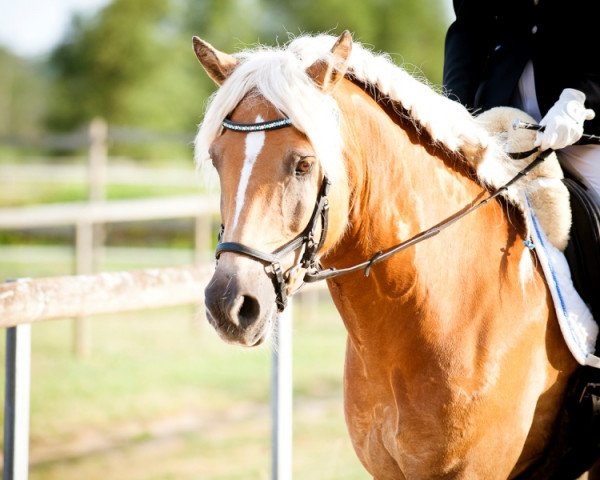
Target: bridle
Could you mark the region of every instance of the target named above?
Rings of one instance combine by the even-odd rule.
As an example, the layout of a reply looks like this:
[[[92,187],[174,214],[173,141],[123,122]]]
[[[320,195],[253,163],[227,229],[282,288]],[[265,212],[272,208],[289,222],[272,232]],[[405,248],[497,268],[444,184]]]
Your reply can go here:
[[[407,248],[434,236],[464,217],[501,195],[512,185],[526,175],[534,168],[545,160],[552,150],[547,150],[542,152],[522,170],[506,183],[490,193],[483,199],[457,212],[436,225],[419,233],[405,241],[376,253],[368,260],[349,267],[338,269],[334,268],[322,269],[317,258],[317,253],[325,241],[328,227],[328,193],[331,184],[326,175],[323,177],[310,220],[302,232],[291,240],[270,253],[264,252],[237,242],[222,242],[224,228],[222,224],[219,234],[219,240],[215,254],[217,261],[222,253],[228,252],[247,256],[263,264],[269,268],[276,295],[276,303],[279,313],[286,308],[292,273],[302,268],[306,270],[303,280],[304,283],[311,283],[343,275],[363,269],[365,276],[369,275],[372,266]],[[228,119],[222,121],[222,126],[227,129],[240,132],[268,131],[292,126],[291,119],[283,118],[277,120],[250,124],[234,122]],[[281,266],[282,258],[300,248],[304,251],[294,266],[284,273]],[[523,159],[535,153],[539,150],[535,148],[525,152],[508,153],[512,159]],[[315,240],[320,220],[321,228],[319,239]],[[521,125],[517,128],[532,128],[529,126],[525,127]]]
[[[217,261],[222,253],[229,252],[246,256],[262,263],[269,268],[276,295],[276,304],[279,312],[283,311],[287,305],[289,282],[292,273],[302,268],[308,270],[318,269],[316,254],[325,241],[328,227],[328,194],[331,183],[324,175],[309,222],[301,233],[286,243],[270,253],[264,252],[237,242],[222,242],[224,228],[222,224],[219,234],[219,242],[216,248],[215,254]],[[240,132],[252,132],[273,130],[291,126],[291,119],[286,118],[273,121],[248,124],[233,122],[227,119],[223,121],[222,126],[227,129]],[[300,248],[304,251],[294,266],[284,273],[281,266],[282,258]],[[320,222],[321,230],[318,241],[316,237]]]

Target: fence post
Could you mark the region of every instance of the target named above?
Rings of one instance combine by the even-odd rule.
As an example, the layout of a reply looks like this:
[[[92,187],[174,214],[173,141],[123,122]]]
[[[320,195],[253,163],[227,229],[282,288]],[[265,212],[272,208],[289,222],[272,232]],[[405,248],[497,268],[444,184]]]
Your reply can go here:
[[[212,237],[212,219],[210,216],[203,214],[204,215],[199,215],[194,218],[194,264],[200,266],[205,264],[207,259],[206,257],[207,253],[212,249],[211,241]]]
[[[320,293],[318,289],[314,288],[308,288],[301,292],[300,299],[303,319],[317,320],[319,317]],[[311,285],[314,287],[315,284]]]
[[[101,202],[106,200],[106,193],[108,126],[104,119],[97,117],[92,120],[89,126],[88,133],[89,144],[87,173],[88,197],[88,202]],[[76,225],[76,274],[89,274],[98,270],[105,236],[104,225],[93,224],[84,222]],[[89,328],[89,319],[82,317],[74,319],[73,332],[73,349],[75,356],[81,358],[89,354],[91,343]]]
[[[3,480],[28,480],[29,446],[29,419],[30,397],[31,347],[31,324],[25,324],[14,327],[6,328],[6,363],[4,419],[4,463]]]
[[[108,164],[108,125],[104,119],[97,117],[92,120],[89,127],[88,176],[88,202],[102,202],[106,201],[107,168]],[[84,273],[92,273],[99,270],[99,266],[103,255],[102,249],[105,241],[105,224],[97,224],[93,226],[93,236],[92,241],[93,248],[90,263],[92,266],[90,271]]]
[[[75,254],[76,274],[80,275],[93,273],[94,269],[94,225],[88,222],[81,222],[76,225]],[[78,317],[74,319],[73,330],[73,352],[77,358],[82,358],[88,355],[90,350],[90,342],[89,319],[85,317]]]
[[[88,196],[90,201],[104,201],[106,198],[106,180],[108,127],[105,121],[101,118],[94,118],[90,124],[88,132],[89,138],[88,165],[88,185],[89,191]]]
[[[212,249],[212,237],[213,233],[212,224],[212,216],[205,214],[200,214],[193,218],[194,225],[193,236],[193,263],[198,267],[205,265],[209,257],[208,254]],[[191,327],[193,331],[197,331],[203,329],[208,325],[203,308],[193,307],[193,313],[191,316]],[[204,298],[199,298],[199,305],[204,305]]]
[[[292,305],[290,300],[286,309],[278,316],[273,333],[271,402],[272,416],[272,480],[292,480],[292,438],[293,432],[292,423],[292,398],[293,394],[292,387]]]

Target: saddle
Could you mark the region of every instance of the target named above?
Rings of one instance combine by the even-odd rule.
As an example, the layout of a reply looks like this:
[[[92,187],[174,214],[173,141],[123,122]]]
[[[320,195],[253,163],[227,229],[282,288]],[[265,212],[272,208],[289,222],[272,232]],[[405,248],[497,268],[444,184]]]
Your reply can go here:
[[[588,305],[597,323],[600,318],[600,205],[595,201],[587,187],[567,173],[563,181],[569,190],[572,215],[572,225],[570,239],[564,254],[569,264],[574,285],[581,297]],[[573,478],[587,470],[600,456],[600,369],[589,367],[581,367],[573,380],[567,399],[567,406],[577,431],[578,441],[573,438],[575,444],[567,454],[567,464],[571,464]],[[596,355],[600,356],[600,334],[596,342]],[[579,470],[573,467],[580,465]]]
[[[557,426],[556,440],[546,456],[545,465],[539,465],[518,478],[544,478],[558,480],[576,479],[595,464],[600,458],[600,369],[582,365],[575,373],[568,390],[565,408]],[[569,190],[572,215],[572,224],[570,238],[564,253],[569,264],[574,285],[579,294],[589,307],[597,322],[600,317],[600,208],[587,187],[565,172],[564,183]],[[596,355],[600,355],[600,334],[596,344]]]
[[[570,238],[564,253],[570,268],[572,279],[576,290],[589,307],[597,322],[600,318],[600,206],[596,202],[587,187],[566,172],[563,181],[569,191],[572,216],[572,222]],[[596,343],[596,353],[600,352],[600,334]]]

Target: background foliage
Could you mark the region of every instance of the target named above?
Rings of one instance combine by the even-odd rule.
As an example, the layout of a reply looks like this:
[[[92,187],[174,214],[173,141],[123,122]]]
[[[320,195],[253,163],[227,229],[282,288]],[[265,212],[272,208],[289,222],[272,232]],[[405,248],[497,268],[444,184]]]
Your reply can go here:
[[[0,49],[0,106],[6,114],[0,122],[0,140],[7,137],[25,139],[37,138],[47,132],[73,131],[97,116],[102,116],[111,124],[152,129],[164,132],[191,132],[200,121],[206,99],[215,88],[200,69],[191,49],[191,36],[197,34],[222,50],[234,51],[259,43],[271,45],[286,43],[289,35],[327,31],[338,35],[344,28],[352,31],[355,38],[376,50],[389,52],[397,63],[404,64],[409,71],[421,70],[431,82],[440,83],[443,42],[446,20],[442,0],[299,0],[292,2],[269,0],[115,0],[93,17],[75,16],[63,40],[47,58],[35,61],[18,58]],[[148,155],[148,151],[137,149],[134,155]]]

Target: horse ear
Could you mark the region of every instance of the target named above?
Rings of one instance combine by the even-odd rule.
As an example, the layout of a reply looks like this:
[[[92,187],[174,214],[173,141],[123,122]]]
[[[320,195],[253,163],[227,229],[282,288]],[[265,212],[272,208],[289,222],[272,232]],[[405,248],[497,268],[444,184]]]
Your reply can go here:
[[[337,40],[331,50],[331,58],[318,60],[307,69],[307,73],[313,80],[316,84],[320,86],[323,91],[329,91],[333,89],[344,76],[347,70],[348,62],[352,47],[352,38],[349,31],[345,30]]]
[[[234,57],[228,54],[221,52],[208,43],[202,40],[198,36],[193,36],[193,45],[194,51],[198,59],[209,76],[219,87],[231,74],[238,64],[238,60]]]

